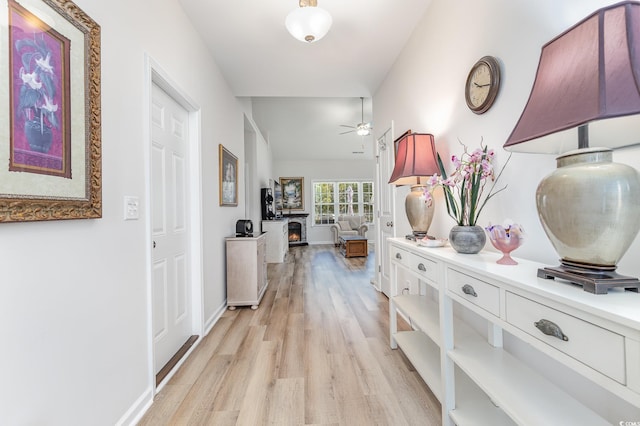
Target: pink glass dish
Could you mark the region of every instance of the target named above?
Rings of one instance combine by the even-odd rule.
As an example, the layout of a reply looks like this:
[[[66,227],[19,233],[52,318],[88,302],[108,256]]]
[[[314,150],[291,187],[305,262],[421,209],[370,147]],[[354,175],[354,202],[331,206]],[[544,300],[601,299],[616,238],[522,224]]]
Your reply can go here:
[[[517,224],[510,224],[506,228],[500,225],[491,225],[485,228],[488,233],[490,241],[496,249],[503,253],[503,257],[499,259],[496,263],[503,265],[517,265],[518,263],[510,257],[510,253],[514,250],[521,246],[524,241],[524,232],[521,226]]]

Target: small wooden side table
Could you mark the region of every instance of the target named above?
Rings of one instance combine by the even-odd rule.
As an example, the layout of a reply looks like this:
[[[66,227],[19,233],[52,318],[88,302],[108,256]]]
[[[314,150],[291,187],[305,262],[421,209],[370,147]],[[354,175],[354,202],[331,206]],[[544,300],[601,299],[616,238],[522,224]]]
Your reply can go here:
[[[368,247],[367,238],[362,236],[340,236],[339,239],[339,249],[343,256],[347,258],[354,257],[367,257],[368,253]]]

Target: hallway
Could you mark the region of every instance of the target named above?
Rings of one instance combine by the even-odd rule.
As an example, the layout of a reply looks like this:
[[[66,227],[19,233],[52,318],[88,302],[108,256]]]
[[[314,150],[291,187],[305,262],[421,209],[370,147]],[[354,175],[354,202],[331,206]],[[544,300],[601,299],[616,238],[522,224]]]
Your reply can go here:
[[[187,361],[157,396],[153,405],[139,425],[201,424],[207,425],[440,425],[440,404],[398,349],[393,352],[389,347],[387,298],[372,287],[370,280],[374,273],[374,256],[344,259],[332,245],[292,247],[283,264],[268,264],[269,287],[257,311],[242,307],[234,311],[227,310]],[[407,323],[399,321],[401,328],[408,329]]]

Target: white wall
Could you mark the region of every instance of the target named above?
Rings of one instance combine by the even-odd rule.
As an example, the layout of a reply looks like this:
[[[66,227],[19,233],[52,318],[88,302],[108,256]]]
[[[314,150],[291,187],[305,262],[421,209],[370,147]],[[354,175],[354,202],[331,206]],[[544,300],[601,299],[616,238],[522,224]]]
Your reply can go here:
[[[243,109],[245,117],[245,161],[253,166],[249,174],[253,177],[252,182],[246,184],[247,190],[253,190],[251,205],[247,205],[245,211],[245,217],[253,221],[255,232],[260,232],[261,228],[261,219],[262,215],[261,206],[261,188],[266,188],[270,187],[270,180],[276,179],[272,173],[273,161],[271,147],[267,140],[263,137],[262,133],[253,119],[253,108],[252,99],[248,97],[237,97],[238,101],[241,105]],[[252,189],[249,188],[253,185]]]
[[[445,159],[462,152],[458,140],[473,148],[477,147],[481,139],[498,153],[498,163],[503,164],[508,155],[502,147],[520,115],[529,95],[535,74],[542,45],[596,9],[616,1],[570,0],[560,2],[549,0],[530,2],[506,0],[461,1],[433,0],[422,21],[373,99],[375,122],[384,123],[394,120],[396,136],[407,130],[434,134],[437,149]],[[555,169],[555,157],[550,155],[514,154],[502,178],[508,188],[489,202],[477,224],[500,223],[509,218],[523,225],[527,233],[527,242],[513,254],[553,265],[558,264],[558,256],[546,237],[537,217],[535,202],[535,190],[540,180]],[[492,109],[482,115],[476,115],[467,108],[464,96],[464,86],[470,67],[484,55],[493,55],[500,59],[503,79],[499,95]],[[438,190],[437,209],[430,234],[446,238],[454,222],[447,214],[441,194]],[[640,239],[636,239],[619,266],[619,272],[640,277]],[[610,411],[604,415],[630,408],[610,406],[606,394],[599,399],[596,388],[585,392],[576,387],[602,411]],[[615,151],[614,160],[640,167],[640,147]],[[408,229],[404,214],[395,219]],[[529,348],[514,348],[520,353],[529,353]],[[570,378],[562,384],[568,386],[577,382]],[[397,202],[403,203],[404,196],[401,192]],[[404,212],[404,206],[399,204],[397,212]],[[558,375],[560,383],[568,376]],[[557,368],[547,368],[551,373]],[[486,249],[494,249],[488,243]]]
[[[147,309],[147,260],[149,252],[146,187],[145,151],[147,147],[145,115],[145,53],[150,55],[170,77],[201,109],[203,224],[204,250],[204,319],[208,324],[224,304],[226,296],[224,281],[224,237],[234,232],[235,220],[244,214],[243,180],[240,172],[239,207],[218,207],[218,143],[222,143],[243,162],[243,121],[242,108],[226,84],[204,45],[192,29],[176,0],[157,0],[153,3],[122,0],[75,0],[101,26],[102,86],[103,219],[0,224],[0,256],[3,276],[0,282],[0,335],[3,345],[0,369],[0,425],[46,424],[51,425],[114,425],[131,407],[149,402],[152,379],[149,368]],[[140,196],[141,220],[126,222],[122,219],[124,195]]]
[[[310,244],[333,244],[333,239],[329,225],[316,225],[312,226],[311,215],[313,211],[312,198],[312,181],[317,180],[362,179],[375,180],[374,160],[334,161],[280,161],[274,158],[274,178],[287,177],[304,177],[304,212],[310,214],[307,221],[307,239]],[[371,224],[366,236],[372,240],[375,230]],[[282,212],[287,215],[287,210]],[[293,211],[294,214],[300,211]]]

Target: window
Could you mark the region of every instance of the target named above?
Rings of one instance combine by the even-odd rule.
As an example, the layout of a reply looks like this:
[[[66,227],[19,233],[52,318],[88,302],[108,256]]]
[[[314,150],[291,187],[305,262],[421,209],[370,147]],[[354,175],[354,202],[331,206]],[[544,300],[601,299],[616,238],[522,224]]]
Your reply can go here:
[[[374,218],[373,213],[373,182],[369,181],[359,181],[355,180],[344,182],[313,182],[313,198],[314,202],[313,211],[313,221],[314,225],[330,224],[335,222],[337,216],[351,214],[358,215],[360,214],[365,215],[367,223],[372,223]]]
[[[313,183],[314,201],[314,224],[326,224],[333,223],[335,214],[335,210],[334,201],[335,197],[334,195],[335,191],[333,183],[320,182],[322,183]]]

